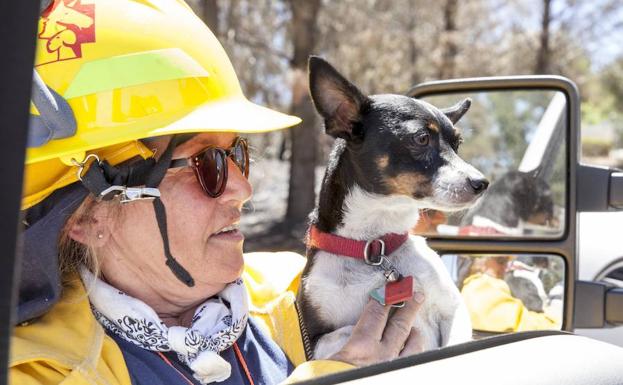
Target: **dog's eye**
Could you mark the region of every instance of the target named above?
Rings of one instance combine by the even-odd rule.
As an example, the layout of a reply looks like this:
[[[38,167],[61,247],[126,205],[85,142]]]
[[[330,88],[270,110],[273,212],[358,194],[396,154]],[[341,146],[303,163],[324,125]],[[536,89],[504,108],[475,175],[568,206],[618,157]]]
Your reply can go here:
[[[414,139],[415,143],[421,146],[426,146],[428,145],[430,141],[430,137],[429,134],[424,134],[417,136]]]

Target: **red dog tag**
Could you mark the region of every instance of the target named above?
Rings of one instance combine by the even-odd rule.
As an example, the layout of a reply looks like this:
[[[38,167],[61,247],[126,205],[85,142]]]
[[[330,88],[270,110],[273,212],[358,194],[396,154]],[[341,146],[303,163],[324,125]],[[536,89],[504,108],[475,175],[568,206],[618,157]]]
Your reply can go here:
[[[408,276],[400,279],[396,281],[387,283],[385,287],[385,304],[389,305],[393,305],[410,299],[413,295],[413,276]]]

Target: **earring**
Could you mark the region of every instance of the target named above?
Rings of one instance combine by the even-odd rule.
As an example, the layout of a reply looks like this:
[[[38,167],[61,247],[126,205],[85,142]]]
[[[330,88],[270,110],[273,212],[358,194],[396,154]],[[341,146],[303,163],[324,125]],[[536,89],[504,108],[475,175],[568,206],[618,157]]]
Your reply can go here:
[[[97,236],[98,239],[103,239],[104,235],[102,233],[98,233]]]

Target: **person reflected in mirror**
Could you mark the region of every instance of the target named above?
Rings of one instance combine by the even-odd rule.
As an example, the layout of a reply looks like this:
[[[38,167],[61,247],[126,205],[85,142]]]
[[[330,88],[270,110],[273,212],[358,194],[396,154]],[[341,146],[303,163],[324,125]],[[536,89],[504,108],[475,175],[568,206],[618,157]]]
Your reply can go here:
[[[420,211],[420,215],[417,224],[411,229],[411,233],[419,235],[433,234],[433,235],[438,233],[437,227],[440,225],[446,224],[448,220],[446,213],[438,210],[432,209],[424,209]]]
[[[549,303],[542,284],[538,276],[538,270],[524,263],[515,260],[514,256],[489,256],[475,257],[461,258],[464,263],[461,269],[464,279],[460,279],[462,296],[468,308],[474,330],[490,332],[510,332],[534,330],[558,330],[561,326],[561,313],[547,307]]]
[[[554,206],[551,189],[548,183],[544,180],[531,174],[518,171],[509,171],[494,181],[479,203],[467,211],[461,219],[459,233],[461,235],[506,235],[517,236],[526,235],[528,227],[543,226],[554,228],[559,227],[554,215]]]

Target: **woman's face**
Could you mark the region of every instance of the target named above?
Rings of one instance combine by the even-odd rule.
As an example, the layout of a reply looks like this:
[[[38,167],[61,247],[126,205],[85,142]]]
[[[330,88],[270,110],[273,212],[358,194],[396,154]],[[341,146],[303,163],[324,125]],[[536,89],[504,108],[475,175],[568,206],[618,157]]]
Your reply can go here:
[[[194,277],[195,285],[191,289],[178,280],[167,266],[161,237],[151,201],[138,201],[122,205],[122,213],[117,219],[111,219],[108,227],[109,237],[101,247],[104,257],[102,261],[102,274],[114,286],[140,298],[142,290],[148,290],[146,286],[168,301],[200,300],[214,294],[241,275],[243,268],[243,236],[239,230],[218,234],[222,229],[239,223],[243,204],[250,198],[252,191],[250,184],[232,160],[228,158],[228,177],[224,194],[214,199],[205,194],[197,180],[192,169],[188,167],[169,169],[158,188],[166,210],[167,227],[171,254]],[[175,149],[173,159],[186,158],[210,145],[228,149],[236,137],[234,133],[204,134],[195,136]],[[158,154],[163,152],[170,137],[156,143]],[[135,285],[140,280],[141,285]]]

